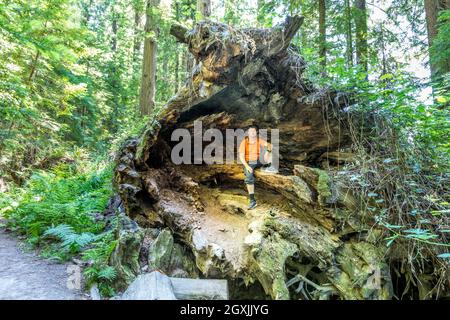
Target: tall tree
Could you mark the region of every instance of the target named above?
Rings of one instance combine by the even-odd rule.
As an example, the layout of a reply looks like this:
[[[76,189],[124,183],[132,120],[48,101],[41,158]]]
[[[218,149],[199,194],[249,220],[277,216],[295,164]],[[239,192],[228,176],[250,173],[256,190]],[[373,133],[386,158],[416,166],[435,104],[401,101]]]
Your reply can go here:
[[[438,34],[438,18],[440,13],[444,10],[450,10],[450,0],[424,0],[424,4],[426,17],[426,21],[429,49],[433,46],[435,40]],[[438,64],[437,62],[437,58],[434,53],[433,50],[429,50],[430,62],[431,77],[434,81],[434,79],[442,74],[450,71],[450,57],[445,59],[444,63]]]
[[[145,33],[144,48],[142,69],[142,73],[140,95],[140,111],[141,115],[149,115],[155,104],[156,82],[156,71],[157,63],[156,65],[157,51],[157,37],[158,31],[155,12],[159,5],[160,1],[158,0],[147,0],[146,9],[146,21],[144,29]]]
[[[139,56],[139,53],[141,49],[141,42],[140,35],[141,20],[143,13],[143,5],[142,0],[134,0],[132,6],[133,4],[134,18],[133,43],[133,63],[134,61],[135,63]]]
[[[175,92],[174,93],[178,92],[179,88],[179,84],[180,82],[179,78],[180,66],[180,56],[178,48],[176,48],[175,55],[175,71],[174,69],[175,75],[175,89],[174,87]],[[178,1],[177,0],[174,4],[175,8],[175,20],[178,22],[180,22],[180,5]]]
[[[366,0],[354,0],[354,15],[356,34],[356,60],[358,65],[366,72],[368,71],[368,49],[367,36],[368,32],[367,21],[367,15]]]
[[[346,24],[345,28],[346,32],[346,58],[348,68],[353,66],[353,46],[352,25],[352,18],[351,11],[350,0],[345,0],[345,20]]]
[[[320,63],[323,67],[323,69],[325,73],[326,61],[326,7],[325,0],[320,0],[318,1],[319,9],[319,51]]]
[[[200,17],[200,19],[204,19],[210,17],[211,15],[211,0],[197,0],[197,12],[199,13]]]

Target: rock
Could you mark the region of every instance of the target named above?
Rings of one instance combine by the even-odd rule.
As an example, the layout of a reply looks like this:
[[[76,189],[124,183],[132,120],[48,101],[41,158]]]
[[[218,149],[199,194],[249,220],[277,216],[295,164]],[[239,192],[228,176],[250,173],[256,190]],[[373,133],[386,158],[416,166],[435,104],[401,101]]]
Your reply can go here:
[[[177,299],[184,300],[229,300],[228,288],[228,284],[226,280],[216,279],[196,279],[176,278],[170,277],[174,293]]]
[[[173,291],[172,284],[169,277],[156,271],[150,273],[139,275],[131,284],[126,290],[121,297],[120,300],[176,300],[176,298]]]
[[[310,187],[314,192],[314,196],[321,205],[333,204],[336,203],[336,195],[333,191],[332,181],[329,175],[323,170],[317,168],[313,168],[302,165],[294,165],[294,174],[299,177],[303,179]]]
[[[89,292],[90,294],[91,300],[102,300],[100,293],[100,292],[96,283],[94,283],[91,287]]]
[[[195,279],[177,278],[169,277],[157,271],[138,276],[122,295],[116,298],[122,300],[174,300],[178,299],[189,300],[213,300],[217,299],[224,300],[228,300],[228,285],[226,280],[212,279]]]

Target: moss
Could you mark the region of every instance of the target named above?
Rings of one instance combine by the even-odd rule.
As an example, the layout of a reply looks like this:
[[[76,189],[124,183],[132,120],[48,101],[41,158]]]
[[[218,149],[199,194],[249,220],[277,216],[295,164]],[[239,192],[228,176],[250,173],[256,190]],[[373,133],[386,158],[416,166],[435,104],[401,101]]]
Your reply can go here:
[[[165,270],[169,268],[171,257],[174,241],[173,237],[171,233],[168,229],[163,229],[160,233],[154,242],[149,249],[148,264],[150,270],[158,269]]]
[[[384,254],[383,250],[368,242],[362,241],[346,243],[341,249],[336,256],[339,267],[342,271],[339,275],[331,278],[332,283],[340,292],[345,299],[391,299],[393,294],[392,285],[389,268],[383,258]]]
[[[114,282],[114,287],[119,290],[124,290],[134,279],[140,272],[139,259],[139,255],[144,235],[141,229],[135,230],[125,230],[121,231],[116,248],[115,249],[110,258],[110,265],[114,267],[117,272],[116,278]]]
[[[186,251],[184,247],[174,242],[171,258],[170,265],[171,272],[175,271],[176,269],[180,269],[186,272],[190,277],[195,278],[199,277],[199,273],[195,263],[195,257],[189,255],[189,252]],[[171,274],[173,277],[172,273]]]
[[[324,200],[330,197],[331,197],[332,193],[330,187],[331,180],[330,179],[329,175],[324,171],[319,169],[315,169],[315,173],[316,172],[318,176],[318,180],[317,185],[316,187],[320,198],[324,199]]]
[[[258,248],[254,252],[254,259],[251,263],[250,268],[257,278],[263,287],[266,293],[278,300],[289,299],[289,291],[285,283],[285,263],[286,259],[294,254],[297,250],[297,246],[294,244],[285,240],[276,233],[265,238]]]
[[[149,148],[155,143],[160,127],[161,127],[158,121],[154,119],[151,119],[146,126],[144,130],[139,139],[139,142],[137,146],[136,152],[135,159],[139,160],[143,160],[146,153],[148,153]]]

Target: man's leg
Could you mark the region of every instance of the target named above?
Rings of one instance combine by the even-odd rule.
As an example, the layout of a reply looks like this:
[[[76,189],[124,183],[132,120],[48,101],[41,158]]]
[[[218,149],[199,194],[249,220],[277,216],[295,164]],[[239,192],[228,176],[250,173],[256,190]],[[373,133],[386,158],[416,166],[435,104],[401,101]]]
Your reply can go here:
[[[254,184],[247,184],[246,187],[247,185],[247,190],[249,195],[250,205],[248,206],[252,206],[253,203],[256,203],[254,192]]]
[[[244,181],[246,185],[249,196],[249,204],[248,209],[252,209],[257,206],[256,205],[256,201],[254,193],[254,181],[255,183],[254,174],[255,166],[251,165],[253,172],[251,172],[247,171],[244,167],[245,180]]]

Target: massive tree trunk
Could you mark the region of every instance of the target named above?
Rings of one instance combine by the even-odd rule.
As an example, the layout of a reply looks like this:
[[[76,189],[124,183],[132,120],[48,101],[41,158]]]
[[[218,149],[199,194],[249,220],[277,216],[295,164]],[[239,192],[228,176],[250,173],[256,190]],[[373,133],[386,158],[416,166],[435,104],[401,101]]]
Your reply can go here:
[[[153,109],[155,104],[156,80],[157,54],[157,44],[156,37],[158,33],[158,29],[155,23],[155,16],[154,11],[159,5],[159,0],[147,0],[146,11],[146,21],[144,30],[145,32],[144,48],[140,96],[140,107],[141,115],[149,115]]]
[[[356,35],[356,58],[357,64],[361,67],[363,71],[368,72],[368,51],[367,34],[368,30],[367,25],[367,17],[366,0],[354,0],[354,11]]]
[[[446,10],[450,10],[450,0],[424,0],[424,5],[426,17],[426,23],[428,38],[428,43],[430,48],[433,44],[433,41],[436,37],[438,33],[438,18],[441,11]],[[450,58],[447,58],[445,62],[440,64],[441,68],[436,64],[435,58],[433,55],[431,50],[430,53],[430,63],[431,77],[433,81],[439,74],[443,74],[450,71]]]
[[[333,166],[352,159],[351,154],[343,152],[350,142],[344,107],[348,104],[346,95],[317,87],[304,77],[305,61],[289,49],[289,44],[303,22],[303,17],[287,17],[285,22],[270,29],[237,29],[211,21],[200,21],[189,31],[178,25],[172,26],[171,33],[180,41],[187,44],[197,63],[185,85],[166,105],[162,113],[148,124],[141,136],[126,143],[119,154],[115,174],[115,182],[126,214],[143,228],[169,228],[178,246],[183,246],[199,273],[206,277],[230,279],[231,298],[266,297],[277,299],[389,299],[392,295],[390,271],[384,259],[384,247],[377,245],[376,232],[368,232],[373,226],[373,221],[358,210],[359,199],[339,181],[346,175]],[[192,133],[195,120],[202,120],[202,131],[212,128],[222,130],[242,128],[256,121],[261,128],[279,129],[280,173],[274,175],[256,170],[256,196],[259,202],[257,209],[248,211],[244,188],[242,166],[238,164],[173,164],[170,150],[175,146],[170,137],[174,129],[185,129]],[[165,250],[157,249],[159,258],[165,257],[164,270],[169,276],[180,271],[172,265],[171,242],[157,238],[154,243],[168,243]]]

